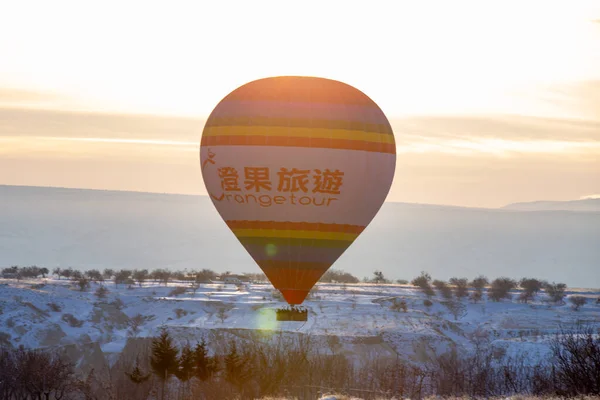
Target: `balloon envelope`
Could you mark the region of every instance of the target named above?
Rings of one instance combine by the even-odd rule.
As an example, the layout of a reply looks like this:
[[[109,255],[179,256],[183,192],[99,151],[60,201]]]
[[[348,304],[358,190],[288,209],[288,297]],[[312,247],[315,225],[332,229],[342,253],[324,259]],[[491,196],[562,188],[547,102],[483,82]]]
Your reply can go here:
[[[395,139],[390,124],[380,108],[362,92],[342,82],[323,78],[282,76],[256,80],[239,87],[219,102],[207,120],[201,139],[200,156],[202,174],[207,191],[220,215],[271,282],[282,294],[289,304],[301,304],[313,286],[369,224],[384,202],[393,180],[396,161]]]

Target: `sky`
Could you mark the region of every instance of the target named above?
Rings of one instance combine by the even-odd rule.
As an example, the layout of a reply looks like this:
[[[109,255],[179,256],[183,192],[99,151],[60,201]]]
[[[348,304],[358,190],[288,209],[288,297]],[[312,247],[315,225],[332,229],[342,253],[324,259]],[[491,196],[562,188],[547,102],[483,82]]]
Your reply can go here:
[[[205,119],[225,94],[252,80],[275,75],[309,75],[341,80],[367,93],[390,119],[397,141],[398,163],[395,180],[387,200],[495,208],[514,201],[569,200],[600,194],[600,1],[521,1],[306,1],[299,3],[268,1],[161,2],[123,1],[21,1],[0,4],[0,184],[56,186],[203,194],[197,150]]]

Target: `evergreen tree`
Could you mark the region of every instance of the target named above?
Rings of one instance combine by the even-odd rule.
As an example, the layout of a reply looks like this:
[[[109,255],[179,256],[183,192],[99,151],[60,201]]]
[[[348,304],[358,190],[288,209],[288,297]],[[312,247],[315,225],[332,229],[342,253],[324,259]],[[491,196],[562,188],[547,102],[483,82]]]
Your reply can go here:
[[[137,385],[145,382],[149,379],[150,375],[151,374],[144,374],[140,368],[139,367],[137,359],[135,365],[135,366],[131,373],[125,372],[126,376],[128,376],[131,381]]]
[[[207,346],[204,337],[201,342],[197,344],[194,350],[194,374],[200,381],[205,381],[213,377],[219,370],[219,365],[217,357],[215,356],[212,357],[208,356]]]
[[[196,377],[202,381],[207,380],[210,376],[208,367],[209,359],[205,341],[203,337],[201,342],[197,344],[194,350],[194,373]]]
[[[187,382],[191,379],[194,374],[195,361],[194,358],[194,353],[188,342],[182,349],[178,362],[177,378],[183,383],[184,391],[185,393],[187,386]]]
[[[153,339],[152,343],[151,366],[153,373],[162,381],[162,393],[161,398],[164,399],[165,391],[165,385],[170,375],[176,374],[178,371],[178,350],[166,329],[162,329],[161,333],[158,338]]]
[[[225,379],[236,387],[241,390],[243,385],[249,377],[249,369],[246,367],[251,363],[246,363],[243,356],[238,352],[236,344],[234,340],[231,340],[229,350],[225,357]]]

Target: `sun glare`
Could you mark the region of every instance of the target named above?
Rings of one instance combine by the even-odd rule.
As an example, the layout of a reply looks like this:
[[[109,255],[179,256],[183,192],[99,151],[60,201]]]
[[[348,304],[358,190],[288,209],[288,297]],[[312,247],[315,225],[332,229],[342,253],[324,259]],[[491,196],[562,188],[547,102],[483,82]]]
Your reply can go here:
[[[476,169],[482,160],[518,159],[535,172],[537,161],[554,159],[555,165],[577,164],[576,180],[590,182],[600,151],[598,128],[600,104],[594,90],[600,80],[600,3],[596,1],[512,0],[495,1],[455,0],[451,2],[425,1],[384,1],[376,3],[308,0],[298,4],[273,1],[179,2],[172,4],[109,0],[94,4],[72,0],[48,2],[7,2],[0,14],[0,152],[5,182],[71,184],[191,193],[198,192],[197,169],[199,140],[204,120],[223,97],[248,81],[275,75],[312,75],[343,81],[363,91],[377,103],[390,120],[397,136],[399,186],[408,172],[417,188],[428,178],[411,171],[411,165],[434,165],[441,170],[431,174],[444,175],[447,168],[438,161],[447,157]],[[571,190],[576,196],[597,192],[591,182]],[[514,124],[504,116],[542,117],[532,123]],[[32,114],[37,109],[67,110],[71,115]],[[401,202],[407,192],[393,187],[394,199]],[[497,202],[483,194],[481,200],[463,199],[478,204]],[[579,126],[566,126],[558,120],[579,119]],[[129,178],[121,179],[108,171],[129,171]],[[75,173],[82,167],[95,180],[85,179]],[[95,117],[80,111],[114,114]],[[466,118],[458,122],[446,121],[445,116]],[[20,167],[22,177],[6,171]],[[67,167],[69,160],[77,160],[77,167]],[[133,120],[132,114],[151,116]],[[161,179],[147,176],[150,169]],[[179,118],[154,118],[162,114]],[[180,180],[170,178],[175,172]]]
[[[519,104],[514,101],[514,91],[545,84],[600,76],[600,33],[593,19],[600,15],[597,2],[544,1],[526,2],[384,2],[368,8],[348,2],[303,2],[302,6],[284,5],[280,2],[182,3],[168,7],[145,3],[139,9],[136,2],[107,2],[94,6],[79,2],[38,3],[33,15],[26,2],[11,2],[0,20],[0,47],[5,56],[0,69],[0,85],[63,94],[63,101],[53,100],[60,107],[126,112],[159,113],[206,116],[222,97],[236,87],[251,80],[274,75],[313,75],[342,80],[355,86],[371,96],[391,117],[419,113],[517,112],[543,113],[542,107],[534,102]],[[27,16],[28,25],[21,24],[18,16]]]

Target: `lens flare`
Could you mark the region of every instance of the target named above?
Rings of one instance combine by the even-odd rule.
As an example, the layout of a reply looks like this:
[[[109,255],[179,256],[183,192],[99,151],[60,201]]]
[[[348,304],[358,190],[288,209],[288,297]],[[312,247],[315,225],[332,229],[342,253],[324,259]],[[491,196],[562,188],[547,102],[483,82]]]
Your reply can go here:
[[[276,255],[277,253],[277,246],[274,244],[270,243],[265,246],[265,252],[268,257],[272,257]]]

